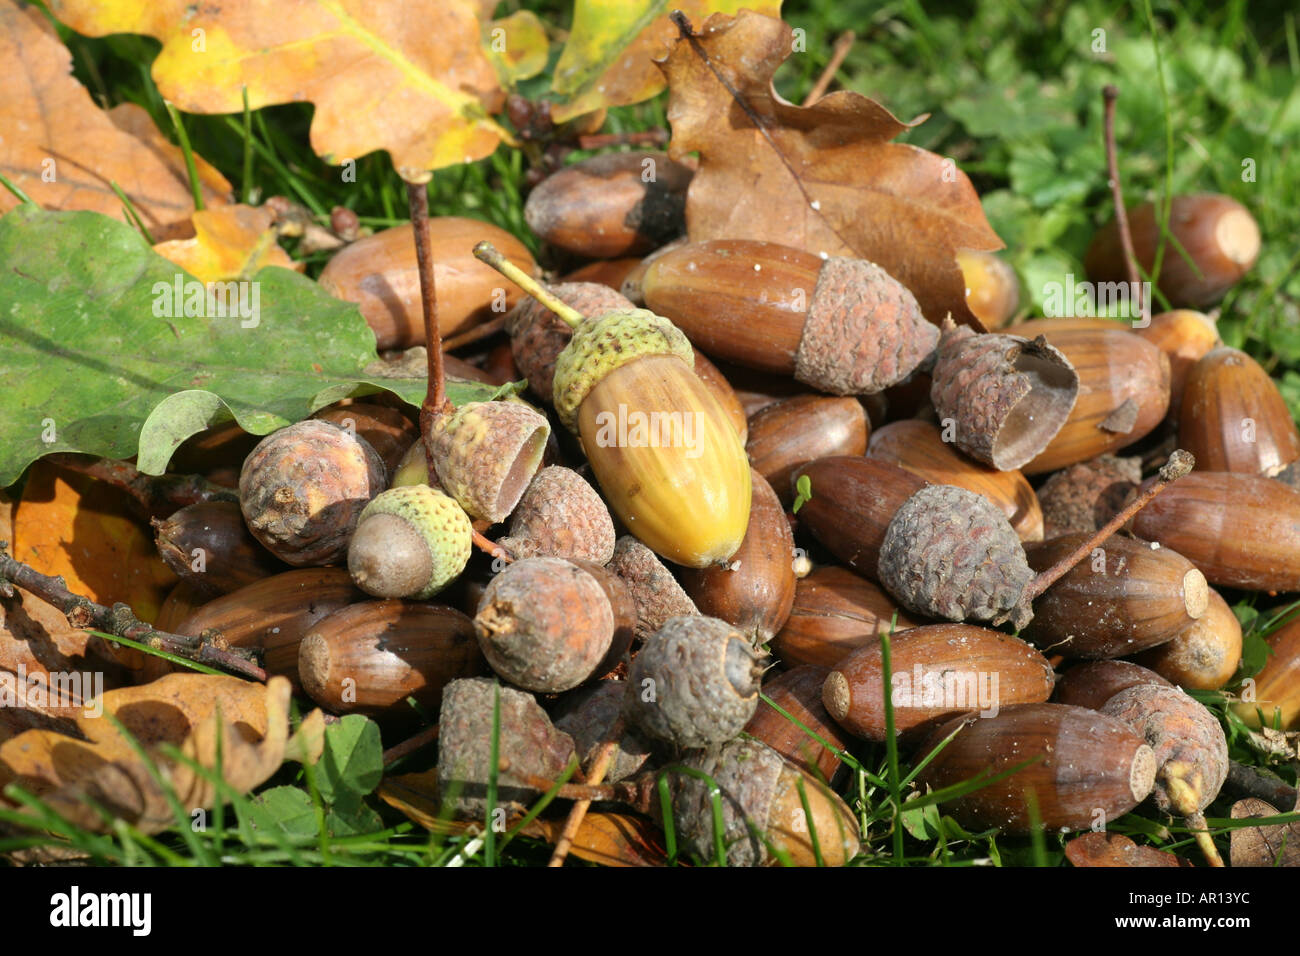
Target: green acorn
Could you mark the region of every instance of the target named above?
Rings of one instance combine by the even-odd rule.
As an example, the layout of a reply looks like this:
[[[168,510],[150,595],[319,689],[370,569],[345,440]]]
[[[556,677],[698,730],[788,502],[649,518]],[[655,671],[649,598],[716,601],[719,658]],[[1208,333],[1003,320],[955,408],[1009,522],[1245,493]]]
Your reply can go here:
[[[459,575],[467,564],[472,546],[472,525],[464,510],[449,496],[426,485],[410,485],[387,490],[373,499],[362,512],[348,550],[348,568],[358,587],[375,597],[426,599],[436,594]]]

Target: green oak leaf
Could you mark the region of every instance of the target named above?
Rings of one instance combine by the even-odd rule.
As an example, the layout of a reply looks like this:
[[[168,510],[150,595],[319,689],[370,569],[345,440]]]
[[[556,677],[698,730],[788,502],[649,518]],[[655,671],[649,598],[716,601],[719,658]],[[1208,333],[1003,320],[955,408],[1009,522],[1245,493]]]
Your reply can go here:
[[[126,224],[94,212],[48,212],[27,203],[0,218],[0,379],[7,389],[0,407],[0,488],[14,482],[31,462],[53,452],[83,452],[113,458],[138,457],[137,467],[147,474],[161,474],[178,444],[202,429],[234,419],[246,431],[262,435],[302,419],[318,408],[348,396],[388,390],[417,406],[425,395],[425,377],[389,378],[377,356],[374,337],[355,305],[332,298],[309,279],[282,267],[264,267],[244,289],[246,311],[225,314],[190,297],[197,280],[151,250]],[[448,398],[455,404],[493,399],[501,390],[482,383],[448,382]],[[189,303],[213,316],[184,314]]]

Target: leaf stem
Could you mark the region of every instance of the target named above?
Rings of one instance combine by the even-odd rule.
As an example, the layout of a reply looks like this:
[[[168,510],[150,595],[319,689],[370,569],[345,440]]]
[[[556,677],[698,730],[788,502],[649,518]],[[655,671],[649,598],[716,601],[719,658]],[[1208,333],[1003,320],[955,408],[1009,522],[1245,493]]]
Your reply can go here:
[[[550,310],[571,327],[576,328],[584,319],[584,315],[565,303],[508,259],[488,241],[480,241],[473,249],[474,256],[508,278]]]

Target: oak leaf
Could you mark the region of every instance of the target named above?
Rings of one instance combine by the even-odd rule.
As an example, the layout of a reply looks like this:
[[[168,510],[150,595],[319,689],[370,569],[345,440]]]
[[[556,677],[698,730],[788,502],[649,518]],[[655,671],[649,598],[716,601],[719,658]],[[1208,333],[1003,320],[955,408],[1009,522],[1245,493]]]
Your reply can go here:
[[[296,263],[277,245],[272,213],[265,208],[236,204],[195,212],[192,218],[195,236],[187,239],[176,239],[154,244],[154,251],[181,267],[203,283],[250,278],[263,266],[277,266],[301,270],[300,265]]]
[[[687,40],[679,40],[661,65],[669,83],[670,156],[678,160],[697,150],[700,164],[689,189],[685,212],[691,242],[730,238],[769,241],[825,255],[866,257],[911,289],[927,318],[937,324],[950,312],[956,321],[980,325],[965,304],[965,283],[954,256],[957,249],[994,250],[1004,246],[987,222],[973,185],[952,161],[917,147],[890,141],[910,127],[872,99],[850,91],[833,92],[806,108],[782,100],[772,84],[773,74],[792,51],[792,29],[780,20],[743,10],[737,17],[711,16],[695,41],[753,114],[746,112]]]

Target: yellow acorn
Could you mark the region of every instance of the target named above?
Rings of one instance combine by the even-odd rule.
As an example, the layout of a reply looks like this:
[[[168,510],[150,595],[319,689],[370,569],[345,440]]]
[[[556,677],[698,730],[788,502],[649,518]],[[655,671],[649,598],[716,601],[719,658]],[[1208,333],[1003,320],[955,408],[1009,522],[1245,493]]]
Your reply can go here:
[[[587,320],[506,260],[489,243],[479,243],[474,254],[522,287],[574,329],[572,338],[557,360],[553,388],[554,405],[561,421],[578,435],[610,509],[635,536],[663,558],[696,569],[725,562],[739,549],[749,522],[751,485],[748,460],[738,435],[721,405],[694,372],[694,353],[685,335],[668,320],[647,310],[616,311]]]

